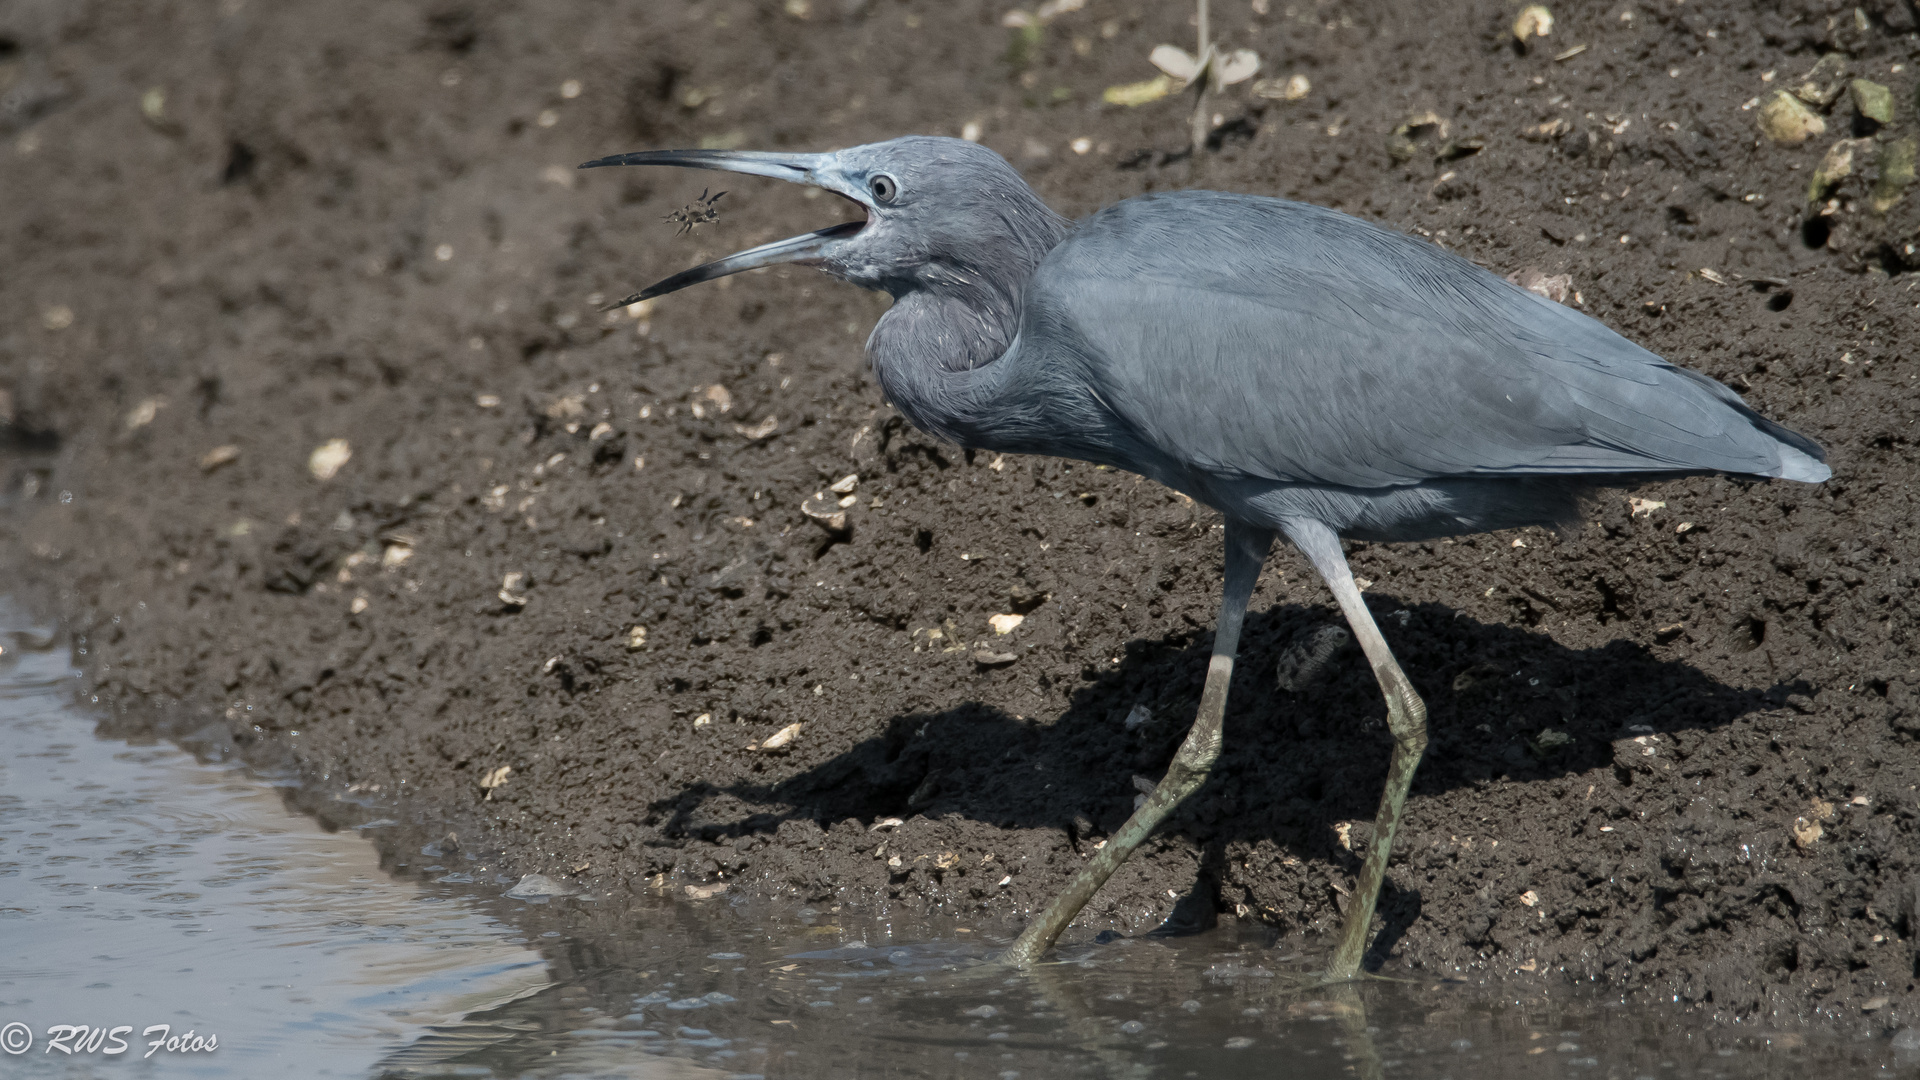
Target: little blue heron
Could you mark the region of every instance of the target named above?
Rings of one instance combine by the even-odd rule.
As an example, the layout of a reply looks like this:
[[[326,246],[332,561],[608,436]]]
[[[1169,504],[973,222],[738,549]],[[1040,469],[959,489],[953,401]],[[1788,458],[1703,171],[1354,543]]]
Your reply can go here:
[[[1044,953],[1101,885],[1169,813],[1204,782],[1220,751],[1222,723],[1244,612],[1275,534],[1289,539],[1323,576],[1382,687],[1394,746],[1372,837],[1327,978],[1355,978],[1411,781],[1426,744],[1425,708],[1370,615],[1343,554],[1341,538],[1391,542],[1576,521],[1584,494],[1654,478],[1713,473],[1818,483],[1831,475],[1818,444],[1760,416],[1717,380],[1670,364],[1582,313],[1522,289],[1439,247],[1325,208],[1271,198],[1206,191],[1156,193],[1125,200],[1072,224],[1052,211],[1000,155],[966,140],[915,136],[819,154],[704,150],[640,152],[606,157],[581,166],[648,165],[724,170],[810,184],[856,203],[864,217],[688,269],[619,302],[624,305],[770,263],[806,264],[894,299],[867,341],[867,357],[888,401],[919,429],[968,448],[1068,457],[1136,472],[1219,510],[1225,517],[1224,595],[1197,718],[1156,789],[1002,957],[1026,965]]]

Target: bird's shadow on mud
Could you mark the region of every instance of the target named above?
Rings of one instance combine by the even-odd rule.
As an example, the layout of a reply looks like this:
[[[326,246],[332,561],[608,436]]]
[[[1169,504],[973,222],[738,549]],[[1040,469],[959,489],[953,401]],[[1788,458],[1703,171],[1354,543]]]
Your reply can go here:
[[[1205,632],[1131,641],[1120,664],[1091,674],[1062,715],[1022,718],[973,700],[942,711],[896,716],[877,734],[825,762],[760,784],[694,785],[650,808],[667,836],[715,839],[773,830],[783,819],[813,819],[826,828],[849,818],[865,824],[887,817],[959,815],[1003,827],[1060,827],[1076,845],[1107,834],[1127,818],[1140,791],[1135,778],[1159,779],[1192,720],[1204,676],[1212,634]],[[1658,659],[1644,644],[1625,638],[1591,649],[1570,649],[1537,630],[1481,622],[1441,605],[1370,594],[1370,606],[1429,709],[1430,746],[1414,784],[1414,796],[1499,782],[1542,782],[1611,766],[1632,783],[1633,738],[1717,727],[1750,712],[1778,707],[1805,685],[1730,688],[1685,662]],[[1338,844],[1337,822],[1371,822],[1391,750],[1380,691],[1357,647],[1345,646],[1314,686],[1292,693],[1276,684],[1276,667],[1292,645],[1340,616],[1329,607],[1286,604],[1249,614],[1226,722],[1225,748],[1211,780],[1162,827],[1186,833],[1216,862],[1226,842],[1268,840],[1299,856],[1358,866],[1353,852]],[[1382,903],[1391,924],[1395,903]]]

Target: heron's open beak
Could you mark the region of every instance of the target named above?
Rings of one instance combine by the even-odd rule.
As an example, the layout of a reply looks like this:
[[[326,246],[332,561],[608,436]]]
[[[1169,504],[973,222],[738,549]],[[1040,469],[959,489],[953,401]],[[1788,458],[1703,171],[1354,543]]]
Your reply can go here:
[[[707,169],[771,177],[814,186],[845,197],[863,208],[870,209],[864,192],[842,181],[833,167],[835,154],[788,154],[749,151],[681,150],[627,153],[583,163],[579,169],[625,165],[649,165]],[[686,287],[755,268],[783,263],[817,264],[830,246],[859,232],[866,220],[847,222],[802,235],[769,243],[678,273],[609,306],[607,310],[663,295]]]

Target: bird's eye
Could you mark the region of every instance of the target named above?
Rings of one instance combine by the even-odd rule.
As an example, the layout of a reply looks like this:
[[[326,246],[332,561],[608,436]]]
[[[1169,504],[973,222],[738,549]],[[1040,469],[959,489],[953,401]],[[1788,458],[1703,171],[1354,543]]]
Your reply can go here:
[[[898,183],[890,176],[882,174],[873,177],[870,181],[870,192],[879,203],[891,203],[896,197],[898,193]]]

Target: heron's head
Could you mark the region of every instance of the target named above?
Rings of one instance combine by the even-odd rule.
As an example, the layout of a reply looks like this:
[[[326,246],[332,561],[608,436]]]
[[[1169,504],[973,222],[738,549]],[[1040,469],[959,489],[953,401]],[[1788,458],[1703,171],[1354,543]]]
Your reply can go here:
[[[649,165],[710,169],[778,178],[817,187],[842,197],[861,211],[861,218],[744,251],[676,274],[620,302],[624,305],[753,268],[782,263],[816,266],[855,285],[899,294],[949,281],[1017,275],[1021,281],[1064,233],[1064,223],[1031,191],[1014,168],[996,153],[975,143],[951,138],[910,136],[824,154],[705,150],[637,152],[604,158],[580,166]]]

